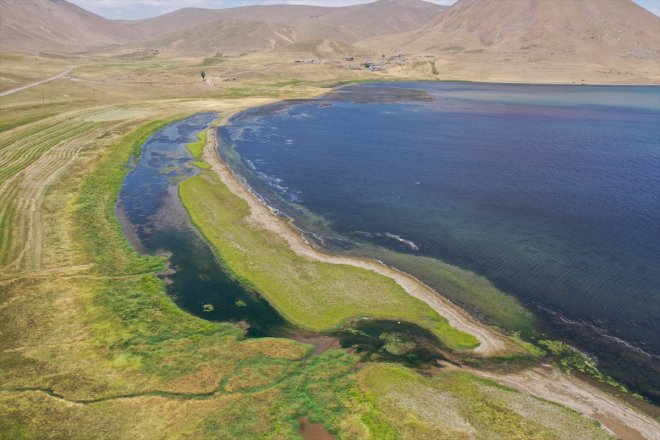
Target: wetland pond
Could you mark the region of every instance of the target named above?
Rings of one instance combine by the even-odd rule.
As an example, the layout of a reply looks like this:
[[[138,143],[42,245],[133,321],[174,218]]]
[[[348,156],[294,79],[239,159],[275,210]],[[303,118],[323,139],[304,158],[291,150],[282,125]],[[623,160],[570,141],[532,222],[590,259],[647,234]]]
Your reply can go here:
[[[178,183],[202,171],[193,164],[194,160],[186,145],[196,140],[199,132],[206,129],[217,116],[213,113],[203,113],[169,125],[156,133],[143,145],[140,157],[135,160],[121,190],[117,210],[126,234],[134,247],[143,254],[169,256],[168,271],[161,275],[166,282],[168,292],[178,306],[191,313],[209,320],[243,322],[249,324],[248,335],[253,336],[263,336],[271,334],[286,324],[275,310],[257,293],[246,288],[234,280],[218,261],[207,243],[192,225],[178,195]]]
[[[151,136],[143,146],[139,157],[134,158],[121,190],[116,209],[126,235],[133,246],[142,254],[168,256],[168,269],[160,275],[166,281],[168,293],[177,305],[192,314],[208,320],[246,324],[248,337],[272,336],[289,337],[313,343],[323,337],[294,328],[284,320],[261,295],[236,281],[218,260],[209,245],[191,223],[189,217],[178,196],[178,183],[201,172],[186,145],[196,140],[199,132],[206,129],[217,116],[213,113],[202,113],[171,124]],[[412,365],[432,362],[436,359],[443,359],[441,343],[431,334],[412,323],[370,320],[361,320],[349,328],[330,335],[343,347],[353,347],[366,358],[399,361]]]

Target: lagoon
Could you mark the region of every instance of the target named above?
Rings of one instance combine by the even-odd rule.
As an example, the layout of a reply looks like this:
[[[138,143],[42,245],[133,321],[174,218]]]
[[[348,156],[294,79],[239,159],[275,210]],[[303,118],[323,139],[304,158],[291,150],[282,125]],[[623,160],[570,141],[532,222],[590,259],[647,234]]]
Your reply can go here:
[[[213,113],[202,113],[173,123],[151,136],[142,148],[141,154],[129,165],[131,169],[126,177],[119,196],[117,211],[126,234],[135,248],[144,254],[164,256],[168,258],[168,270],[161,275],[167,285],[167,291],[179,307],[197,316],[210,320],[244,323],[250,336],[268,336],[282,329],[287,324],[272,307],[256,292],[234,278],[214,253],[210,246],[191,223],[178,195],[179,183],[201,172],[194,164],[194,159],[187,147],[217,116]]]

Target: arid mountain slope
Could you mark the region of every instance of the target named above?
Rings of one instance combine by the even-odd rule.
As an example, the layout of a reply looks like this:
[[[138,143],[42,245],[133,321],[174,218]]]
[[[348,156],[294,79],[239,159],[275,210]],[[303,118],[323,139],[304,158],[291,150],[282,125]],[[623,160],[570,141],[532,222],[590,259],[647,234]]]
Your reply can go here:
[[[0,0],[0,48],[9,49],[42,49],[75,50],[86,48],[116,44],[123,44],[138,37],[137,32],[121,23],[109,20],[87,11],[64,0]]]
[[[269,5],[267,6],[250,6],[226,9],[185,8],[155,17],[140,20],[122,21],[123,23],[139,32],[143,38],[149,40],[158,38],[173,32],[177,32],[186,29],[192,29],[198,25],[223,20],[232,20],[252,22],[256,21],[263,22],[286,23],[296,22],[328,13],[331,8],[297,5]]]
[[[370,40],[366,45],[385,46],[413,52],[442,53],[482,52],[517,55],[529,60],[555,59],[560,60],[575,60],[577,55],[581,61],[600,62],[604,60],[634,58],[657,59],[660,51],[660,19],[629,0],[461,0],[420,29],[400,35]]]
[[[246,21],[234,19],[224,19],[212,22],[200,24],[188,29],[183,29],[144,43],[147,47],[165,49],[186,55],[202,55],[214,52],[235,53],[245,52],[254,50],[259,51],[268,51],[295,43],[295,30],[290,26],[286,24],[261,21]]]
[[[291,44],[302,43],[301,47],[323,46],[322,41],[335,42],[320,51],[331,53],[338,52],[340,48],[364,39],[387,34],[406,32],[419,29],[443,11],[444,7],[420,0],[381,0],[371,3],[345,7],[324,7],[297,5],[280,5],[252,6],[224,9],[185,8],[160,16],[142,20],[108,20],[86,11],[64,0],[0,0],[2,7],[2,30],[0,34],[1,46],[7,49],[21,49],[32,48],[66,50],[122,44],[175,51],[185,54],[194,54],[279,49]]]
[[[356,37],[351,43],[370,37],[416,30],[428,23],[444,11],[446,7],[420,0],[380,0],[375,2],[340,8],[331,8],[332,12],[314,19],[310,19],[310,21],[338,27],[346,30]]]
[[[435,65],[435,70],[444,78],[488,81],[556,82],[563,83],[601,82],[616,83],[643,83],[660,81],[660,19],[630,0],[460,0],[419,30],[369,39],[359,43],[361,47],[384,51],[388,50],[427,56]]]
[[[187,8],[153,18],[123,23],[140,32],[146,39],[144,44],[154,48],[173,48],[171,41],[178,41],[176,47],[190,50],[211,52],[239,50],[243,51],[282,48],[288,44],[309,42],[327,39],[343,44],[351,44],[364,39],[387,34],[398,33],[419,29],[443,11],[444,7],[420,0],[381,0],[371,3],[345,7],[321,7],[288,5],[254,6],[217,10]],[[240,35],[228,36],[227,31],[228,23],[232,23],[231,28]],[[246,36],[255,36],[255,41]],[[236,42],[227,41],[227,37]],[[200,35],[206,36],[202,41]]]

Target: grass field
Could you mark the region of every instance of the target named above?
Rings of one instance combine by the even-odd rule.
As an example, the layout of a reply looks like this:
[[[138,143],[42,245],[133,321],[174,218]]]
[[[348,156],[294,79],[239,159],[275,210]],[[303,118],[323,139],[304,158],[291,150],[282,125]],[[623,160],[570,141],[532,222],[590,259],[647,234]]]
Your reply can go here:
[[[123,165],[152,131],[167,121],[148,122],[121,139],[89,164],[91,172],[81,179],[79,173],[68,174],[54,192],[73,201],[72,209],[58,215],[74,221],[78,258],[92,265],[85,273],[66,277],[19,277],[2,280],[2,298],[6,319],[3,323],[0,387],[0,430],[1,436],[35,438],[47,431],[56,437],[86,438],[93,432],[105,438],[127,438],[147,431],[150,436],[195,434],[213,436],[223,433],[234,438],[268,432],[276,438],[295,437],[297,418],[312,410],[324,419],[333,420],[333,413],[347,408],[328,405],[329,396],[317,401],[315,388],[336,391],[331,398],[341,399],[347,375],[358,360],[339,351],[325,353],[321,358],[308,359],[311,347],[293,341],[268,339],[244,340],[240,330],[228,324],[212,323],[193,317],[178,309],[165,294],[163,283],[153,273],[162,266],[162,259],[138,256],[127,243],[114,216],[114,201],[126,169]],[[153,424],[164,412],[176,420],[175,426]],[[29,330],[35,318],[40,320],[38,329]]]
[[[0,64],[3,68],[0,72],[0,92],[22,86],[54,76],[65,70],[69,65],[68,60],[55,57],[29,56],[20,54],[0,53]]]
[[[518,393],[492,382],[458,371],[443,371],[430,379],[397,365],[380,364],[368,366],[360,371],[358,379],[363,391],[372,396],[379,410],[386,412],[396,423],[396,431],[381,438],[424,439],[498,438],[515,439],[605,439],[614,438],[601,429],[598,423],[586,419],[578,413],[540,399]]]

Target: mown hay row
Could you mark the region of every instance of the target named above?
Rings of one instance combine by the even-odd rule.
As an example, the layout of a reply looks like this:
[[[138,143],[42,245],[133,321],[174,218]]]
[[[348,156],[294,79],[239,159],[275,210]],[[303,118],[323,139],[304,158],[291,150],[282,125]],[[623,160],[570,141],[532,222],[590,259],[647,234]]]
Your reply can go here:
[[[0,267],[4,274],[38,269],[41,265],[41,260],[43,241],[43,230],[41,206],[46,189],[67,166],[74,160],[87,145],[106,131],[109,124],[95,124],[74,122],[62,124],[68,128],[70,137],[49,148],[48,146],[63,138],[64,134],[60,132],[55,139],[45,143],[35,143],[34,148],[22,157],[19,156],[13,164],[15,168],[23,166],[21,170],[0,184]],[[25,167],[25,162],[31,160],[30,164]]]

